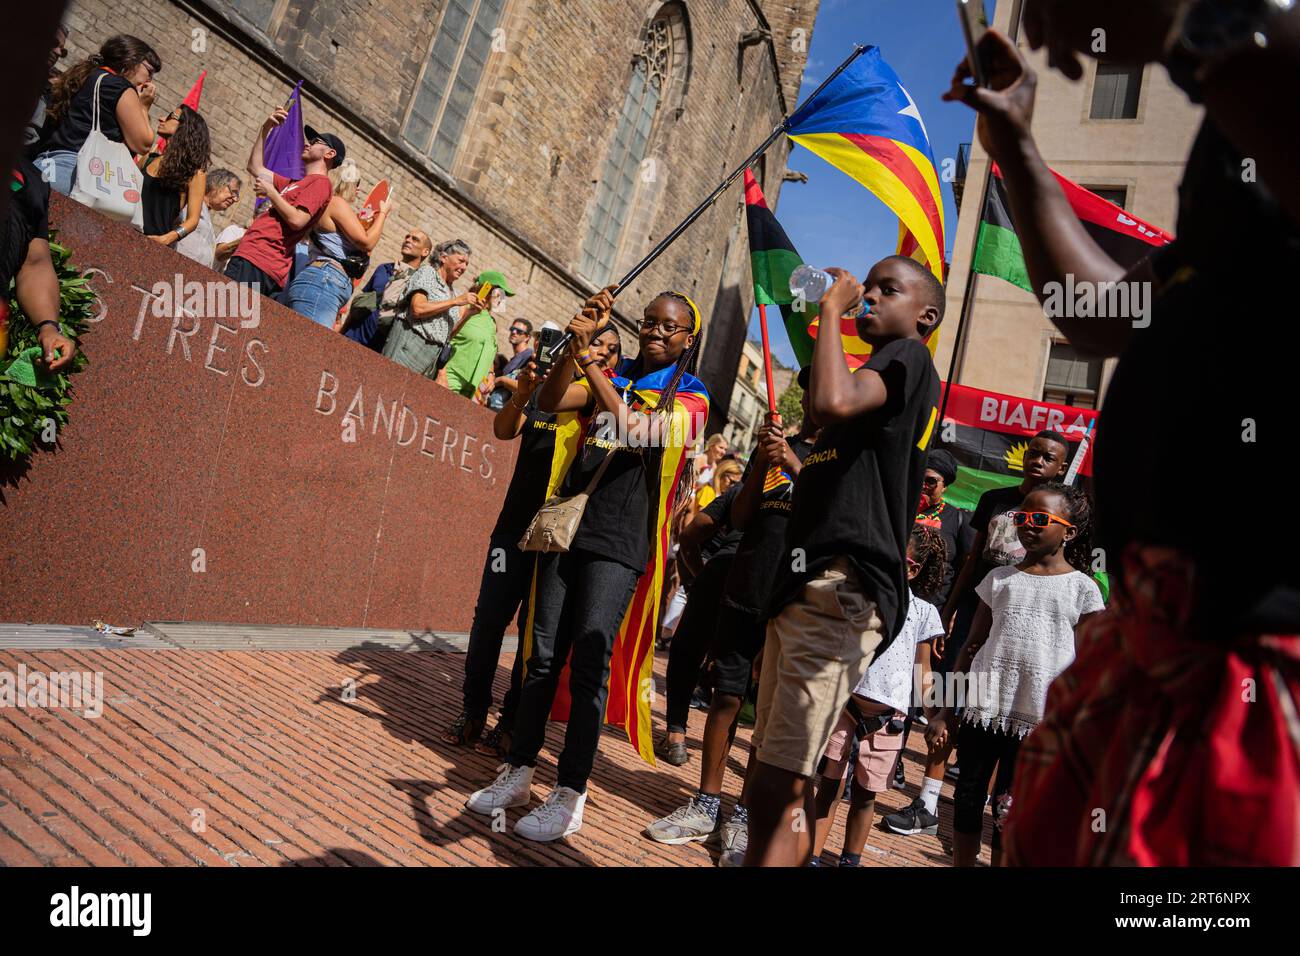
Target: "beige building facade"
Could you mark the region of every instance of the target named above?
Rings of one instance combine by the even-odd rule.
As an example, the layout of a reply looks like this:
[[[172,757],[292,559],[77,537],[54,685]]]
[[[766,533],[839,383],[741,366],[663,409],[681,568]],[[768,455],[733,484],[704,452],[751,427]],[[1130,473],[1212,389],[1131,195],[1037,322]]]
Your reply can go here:
[[[1048,165],[1063,176],[1125,208],[1132,215],[1172,233],[1176,231],[1177,187],[1201,118],[1201,109],[1192,105],[1158,64],[1132,69],[1085,60],[1085,77],[1076,83],[1047,68],[1045,55],[1030,52],[1021,32],[1020,47],[1038,72],[1039,83],[1033,126],[1038,146]],[[1033,295],[999,278],[977,275],[954,380],[959,383],[1021,397],[1087,407],[1099,407],[1115,363],[1077,354],[1056,330]],[[973,131],[947,290],[945,332],[936,355],[936,368],[947,378],[980,218],[982,189],[990,162]],[[994,14],[994,26],[1007,33],[1020,16],[1021,0],[1000,0]]]
[[[729,450],[747,458],[756,447],[758,431],[765,421],[768,410],[768,394],[761,345],[748,338],[744,343],[730,398],[728,419],[721,433],[727,438]],[[797,371],[786,368],[773,358],[773,386],[777,401],[794,379]]]

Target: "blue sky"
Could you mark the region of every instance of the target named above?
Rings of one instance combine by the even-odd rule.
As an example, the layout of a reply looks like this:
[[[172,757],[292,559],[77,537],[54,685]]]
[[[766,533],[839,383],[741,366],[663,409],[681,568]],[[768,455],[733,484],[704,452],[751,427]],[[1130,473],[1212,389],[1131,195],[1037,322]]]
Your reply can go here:
[[[936,164],[956,155],[958,144],[972,140],[974,114],[964,105],[944,103],[939,99],[966,50],[953,0],[823,0],[816,22],[799,99],[803,100],[849,55],[854,44],[877,45],[916,102],[930,136]],[[784,183],[775,213],[804,260],[819,266],[841,266],[862,277],[874,262],[895,251],[898,227],[896,216],[860,184],[797,144],[789,155],[788,168],[808,174],[809,183]],[[768,316],[774,355],[787,366],[795,362],[777,313]],[[957,216],[949,183],[941,183],[945,212],[946,252],[950,254]],[[750,322],[750,338],[759,338],[757,309]]]

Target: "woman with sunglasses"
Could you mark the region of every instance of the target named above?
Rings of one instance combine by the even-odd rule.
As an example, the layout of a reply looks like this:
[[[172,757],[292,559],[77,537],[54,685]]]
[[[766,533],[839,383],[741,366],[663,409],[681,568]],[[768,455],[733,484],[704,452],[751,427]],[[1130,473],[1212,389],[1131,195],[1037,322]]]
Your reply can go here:
[[[150,152],[140,164],[143,181],[141,199],[143,217],[142,230],[144,235],[163,245],[174,245],[195,231],[201,219],[207,187],[206,171],[210,160],[210,139],[207,125],[201,114],[181,103],[158,124],[158,135],[167,139],[166,151]],[[182,209],[187,210],[182,221]]]
[[[1052,482],[1030,492],[1011,518],[1026,555],[1018,564],[994,568],[976,588],[980,603],[967,641],[954,666],[954,673],[967,674],[965,708],[957,747],[962,768],[954,799],[953,859],[956,866],[973,866],[978,858],[985,802],[994,771],[1009,785],[1021,742],[1042,720],[1049,686],[1073,661],[1076,651],[1075,637],[1079,624],[1104,609],[1100,591],[1086,570],[1090,556],[1091,506],[1085,494],[1076,488]],[[954,701],[948,699],[944,710],[931,721],[925,736],[932,751],[944,747],[954,715]],[[1003,797],[994,808],[992,864],[1001,865],[1001,828],[1010,797]]]
[[[495,782],[470,796],[466,807],[482,815],[529,804],[534,767],[555,703],[555,718],[568,720],[555,788],[543,803],[519,820],[513,832],[534,841],[554,841],[579,830],[602,722],[624,726],[635,749],[653,763],[649,705],[653,694],[652,651],[674,501],[692,484],[687,451],[708,417],[708,395],[702,383],[689,373],[701,335],[699,309],[681,293],[661,293],[646,306],[640,328],[638,358],[623,360],[614,373],[600,374],[586,351],[595,333],[611,319],[612,286],[590,298],[569,325],[570,347],[542,384],[537,406],[552,413],[575,412],[594,419],[560,493],[575,496],[593,485],[568,552],[538,553],[528,626],[522,639],[526,660],[511,749]],[[560,673],[568,659],[568,692],[557,701]],[[588,372],[586,380],[572,382],[575,363]]]

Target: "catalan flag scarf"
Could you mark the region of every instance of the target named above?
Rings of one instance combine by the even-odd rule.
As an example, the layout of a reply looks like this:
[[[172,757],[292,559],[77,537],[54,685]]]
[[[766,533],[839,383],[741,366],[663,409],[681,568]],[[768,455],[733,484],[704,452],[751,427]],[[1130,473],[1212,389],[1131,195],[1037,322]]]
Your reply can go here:
[[[663,411],[667,418],[659,475],[655,487],[653,540],[648,561],[615,639],[612,652],[605,717],[605,723],[623,727],[633,748],[651,765],[655,764],[651,728],[651,704],[653,697],[653,647],[667,562],[671,521],[678,481],[691,456],[687,453],[705,427],[709,409],[709,395],[702,381],[685,372],[677,386],[672,409]],[[647,411],[654,407],[675,373],[675,365],[630,380],[635,360],[625,358],[609,378],[633,410]],[[567,675],[562,672],[551,714],[552,720],[567,720],[570,704]]]

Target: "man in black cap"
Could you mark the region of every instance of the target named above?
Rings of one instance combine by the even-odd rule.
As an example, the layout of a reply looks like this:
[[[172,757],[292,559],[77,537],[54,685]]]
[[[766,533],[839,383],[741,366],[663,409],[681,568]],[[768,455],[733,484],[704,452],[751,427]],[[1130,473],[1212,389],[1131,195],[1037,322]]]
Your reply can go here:
[[[961,566],[974,541],[975,535],[970,513],[945,502],[944,497],[947,488],[956,481],[958,469],[957,462],[947,450],[937,449],[928,452],[916,522],[937,528],[946,545],[946,565],[942,585],[931,600],[936,606],[943,607],[949,596],[956,573]]]
[[[275,295],[283,289],[289,277],[295,247],[314,226],[328,205],[334,190],[326,172],[338,166],[345,157],[344,143],[336,134],[318,132],[309,126],[304,127],[305,145],[301,157],[305,166],[305,176],[296,181],[268,170],[263,161],[265,141],[269,131],[285,121],[287,112],[282,108],[276,110],[265,122],[250,152],[247,169],[253,178],[255,195],[269,202],[270,210],[255,217],[228,263],[225,272],[230,279],[256,285],[264,295]]]

